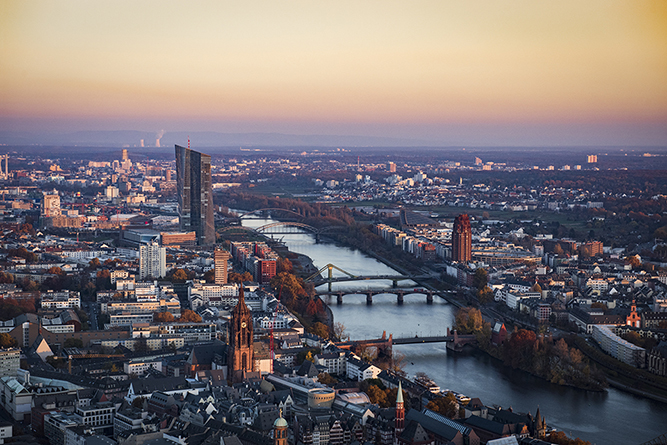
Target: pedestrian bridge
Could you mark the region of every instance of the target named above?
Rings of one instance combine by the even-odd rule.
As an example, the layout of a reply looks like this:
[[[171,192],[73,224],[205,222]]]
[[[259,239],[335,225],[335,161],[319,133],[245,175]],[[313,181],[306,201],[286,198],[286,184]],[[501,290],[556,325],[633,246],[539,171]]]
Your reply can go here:
[[[458,334],[456,330],[451,330],[447,327],[447,335],[439,336],[432,336],[420,337],[416,335],[415,337],[398,337],[394,338],[392,333],[387,337],[385,330],[381,338],[377,339],[353,340],[335,343],[335,345],[342,349],[349,350],[356,353],[366,348],[376,348],[378,351],[390,356],[393,345],[400,345],[430,343],[445,343],[448,350],[459,352],[467,345],[477,345],[477,338],[471,334]]]

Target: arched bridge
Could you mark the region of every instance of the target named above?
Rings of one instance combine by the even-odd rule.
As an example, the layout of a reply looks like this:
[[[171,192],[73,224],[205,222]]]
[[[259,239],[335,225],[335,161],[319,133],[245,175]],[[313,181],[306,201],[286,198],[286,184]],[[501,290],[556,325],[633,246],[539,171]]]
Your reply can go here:
[[[416,288],[395,288],[393,289],[388,289],[349,291],[317,291],[316,294],[320,296],[325,296],[336,297],[337,303],[339,305],[343,304],[343,298],[347,295],[365,295],[368,306],[372,304],[374,296],[383,294],[396,295],[398,305],[403,304],[405,295],[420,294],[425,295],[427,304],[432,304],[434,296],[439,296],[446,299],[446,295],[456,293],[456,291],[432,291],[428,289]]]
[[[264,209],[259,209],[248,211],[242,214],[238,215],[239,220],[243,218],[253,214],[257,214],[275,212],[286,213],[294,215],[301,219],[305,217],[304,216],[292,210],[287,209],[275,208],[262,208]]]
[[[391,357],[391,350],[393,345],[398,345],[428,343],[446,343],[447,350],[456,351],[461,351],[465,345],[477,345],[477,338],[471,334],[458,334],[456,330],[451,330],[447,327],[447,335],[442,336],[412,337],[394,337],[391,333],[388,338],[385,331],[380,339],[354,340],[334,343],[335,345],[342,349],[350,350],[356,353],[366,348],[375,348]]]
[[[432,278],[432,275],[376,275],[372,276],[356,275],[352,274],[333,264],[329,263],[323,267],[317,272],[305,279],[306,282],[310,282],[317,286],[328,282],[328,293],[332,293],[332,288],[331,284],[335,282],[357,281],[374,280],[392,280],[393,288],[397,288],[399,281],[408,280],[422,280]],[[344,276],[333,277],[333,270],[336,270],[344,275]],[[323,279],[322,273],[326,271],[327,273],[327,277]]]

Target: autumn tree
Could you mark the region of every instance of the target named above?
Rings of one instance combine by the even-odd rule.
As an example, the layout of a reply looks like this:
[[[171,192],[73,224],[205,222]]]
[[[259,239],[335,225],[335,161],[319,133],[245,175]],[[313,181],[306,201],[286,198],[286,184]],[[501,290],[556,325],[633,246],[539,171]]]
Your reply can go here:
[[[322,338],[327,339],[329,338],[329,331],[328,327],[324,324],[320,322],[316,322],[309,328],[309,332]]]
[[[6,333],[0,333],[0,348],[7,348],[16,347],[18,344],[16,340],[13,337]]]
[[[458,417],[458,404],[454,395],[450,390],[446,395],[442,397],[438,397],[430,401],[425,407],[430,410],[438,413],[446,417],[453,419]]]
[[[215,270],[213,269],[210,270],[204,273],[203,278],[206,282],[207,283],[214,283],[215,281]]]
[[[330,386],[332,386],[338,383],[338,380],[331,376],[329,373],[323,372],[318,375],[318,382]]]
[[[193,311],[188,309],[184,309],[183,311],[182,309],[181,315],[179,319],[180,322],[184,322],[199,323],[202,321],[202,317],[200,315]]]
[[[284,272],[292,274],[293,272],[293,266],[291,262],[288,258],[280,258],[277,260],[276,267],[276,273],[279,273]]]
[[[188,275],[185,270],[176,268],[177,269],[170,269],[166,274],[165,278],[175,284],[178,283],[178,284],[185,283],[188,279]]]
[[[153,318],[154,322],[173,322],[175,319],[173,315],[169,312],[156,312],[153,314]]]
[[[96,257],[95,256],[89,263],[88,267],[91,269],[96,269],[100,267],[101,265],[101,264],[100,260]]]
[[[473,276],[473,286],[478,290],[484,289],[488,283],[488,276],[487,271],[483,268],[477,268]]]
[[[110,271],[107,269],[102,269],[97,271],[96,276],[96,286],[97,290],[105,290],[111,288]]]

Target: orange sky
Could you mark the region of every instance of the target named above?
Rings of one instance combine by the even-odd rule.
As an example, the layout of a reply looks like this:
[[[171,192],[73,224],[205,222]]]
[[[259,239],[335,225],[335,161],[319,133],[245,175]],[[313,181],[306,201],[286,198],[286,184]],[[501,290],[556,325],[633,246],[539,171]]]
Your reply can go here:
[[[402,128],[390,136],[447,140],[436,128],[506,126],[510,128],[577,125],[601,128],[616,124],[641,126],[641,133],[651,132],[653,144],[667,144],[667,96],[667,2],[661,1],[410,1],[242,1],[13,1],[0,1],[0,128],[23,129],[46,122],[61,130],[106,128],[183,130],[195,125],[201,129],[230,131],[230,122],[247,131],[322,132],[382,134],[388,127]]]

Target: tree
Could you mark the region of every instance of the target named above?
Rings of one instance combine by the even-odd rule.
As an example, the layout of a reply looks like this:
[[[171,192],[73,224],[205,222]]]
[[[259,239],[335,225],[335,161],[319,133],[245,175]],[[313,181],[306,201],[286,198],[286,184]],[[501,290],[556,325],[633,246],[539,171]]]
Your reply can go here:
[[[100,267],[101,265],[101,264],[100,260],[96,257],[89,262],[89,266],[87,266],[91,269],[96,269]]]
[[[18,346],[17,342],[13,337],[6,333],[0,333],[0,348],[9,348]]]
[[[477,293],[477,297],[480,303],[485,305],[490,303],[493,302],[494,298],[493,292],[491,288],[489,286],[485,286],[484,288],[478,290]]]
[[[289,273],[293,273],[293,266],[291,262],[288,258],[279,258],[277,261],[276,268],[276,272],[279,273],[284,272]]]
[[[181,311],[181,315],[179,319],[180,322],[184,322],[199,323],[202,321],[202,317],[200,315],[193,311],[188,309],[185,309]]]
[[[60,275],[64,275],[65,273],[60,267],[54,266],[52,267],[51,267],[45,272],[48,274]]]
[[[349,340],[349,336],[346,332],[346,328],[344,324],[341,322],[335,322],[333,326],[333,329],[334,337],[340,340],[340,341],[344,341]]]
[[[483,268],[478,268],[475,272],[473,278],[473,287],[479,290],[483,289],[487,286],[488,282],[488,276],[487,271]]]
[[[327,339],[329,338],[329,331],[327,326],[320,322],[316,322],[311,325],[309,332],[322,338]]]
[[[173,315],[169,312],[155,312],[153,315],[153,321],[156,322],[173,322],[175,319]]]
[[[144,405],[147,399],[144,397],[138,397],[133,400],[132,405],[135,408],[142,410],[144,409]]]
[[[175,284],[178,283],[184,283],[188,280],[188,275],[186,271],[182,269],[171,269],[171,270],[167,272],[166,278],[170,281]]]
[[[207,284],[208,283],[214,283],[215,281],[215,270],[213,269],[210,270],[204,273],[203,277]]]
[[[96,288],[99,290],[111,289],[110,272],[108,269],[102,269],[97,271],[96,276]]]
[[[438,413],[444,416],[452,419],[457,417],[458,413],[458,404],[456,398],[452,392],[448,392],[445,396],[434,399],[429,402],[425,407],[430,410]]]
[[[325,372],[324,373],[320,373],[318,376],[318,382],[330,386],[332,386],[338,383],[338,380],[333,377],[329,374]]]
[[[63,344],[64,349],[65,348],[83,348],[83,342],[81,339],[77,338],[67,338]]]

